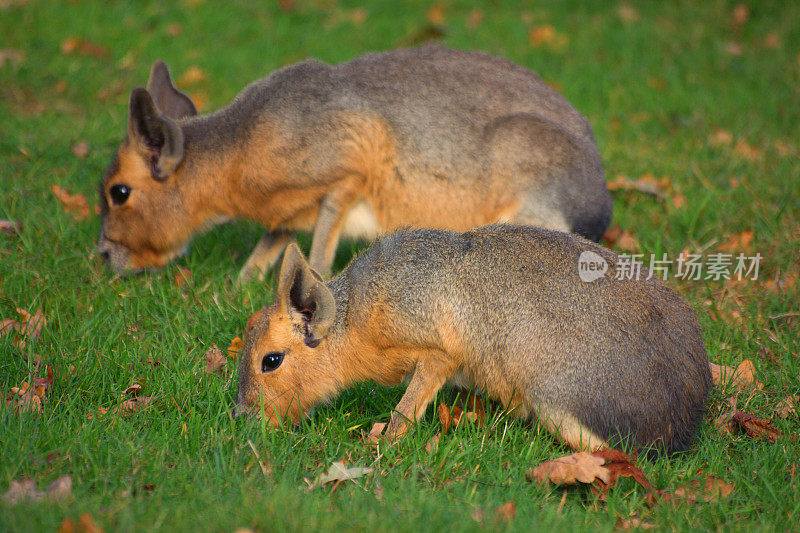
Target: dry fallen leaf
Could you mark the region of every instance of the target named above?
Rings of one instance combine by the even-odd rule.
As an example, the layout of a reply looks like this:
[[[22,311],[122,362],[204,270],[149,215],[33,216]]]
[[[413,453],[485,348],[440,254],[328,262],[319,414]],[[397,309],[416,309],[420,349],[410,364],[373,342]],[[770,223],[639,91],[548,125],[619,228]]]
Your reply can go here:
[[[14,49],[0,49],[0,67],[3,67],[7,62],[16,65],[20,64],[24,60],[25,56],[24,52]]]
[[[653,489],[649,480],[646,476],[643,471],[634,465],[637,456],[634,456],[610,448],[593,452],[592,456],[601,458],[605,461],[604,466],[609,472],[609,479],[606,481],[599,479],[595,480],[595,485],[602,491],[601,499],[605,498],[604,494],[612,487],[615,486],[619,478],[630,477],[640,484],[648,493],[652,493]]]
[[[61,42],[61,52],[66,55],[77,53],[84,55],[96,57],[106,57],[110,55],[107,49],[91,41],[76,36],[72,36]]]
[[[25,382],[19,387],[11,387],[10,392],[6,394],[5,403],[13,407],[16,415],[20,412],[32,412],[36,414],[40,414],[46,391],[52,385],[54,378],[53,368],[49,365],[46,365],[46,377],[40,378],[36,378],[32,386]],[[33,373],[38,373],[38,363]]]
[[[467,28],[471,29],[475,29],[480,25],[483,20],[483,12],[478,9],[472,9],[467,16],[466,23]]]
[[[103,533],[102,529],[95,525],[93,520],[90,514],[85,513],[80,516],[77,524],[69,517],[65,518],[60,525],[57,533]]]
[[[653,529],[657,527],[655,524],[645,521],[638,517],[634,516],[624,520],[621,518],[619,518],[616,524],[616,528],[624,530],[639,529],[647,530],[648,529]]]
[[[544,25],[532,28],[529,32],[529,41],[530,45],[535,47],[546,46],[554,50],[559,50],[564,48],[568,42],[567,36],[559,32],[551,25]]]
[[[786,418],[790,415],[795,414],[797,407],[800,402],[800,394],[796,394],[788,397],[784,399],[777,405],[776,410],[778,414],[781,418]]]
[[[755,161],[761,154],[761,150],[751,145],[741,138],[736,144],[734,148],[734,153],[741,157],[750,161]]]
[[[9,220],[0,220],[0,233],[12,236],[16,236],[21,234],[21,224],[19,221]]]
[[[187,268],[182,267],[178,267],[178,269],[174,276],[173,281],[176,287],[182,287],[187,284],[191,277],[191,271]]]
[[[772,425],[771,419],[764,419],[758,418],[738,410],[732,414],[731,420],[735,425],[743,430],[749,436],[753,438],[762,438],[766,439],[771,443],[775,443],[780,435],[779,430]]]
[[[184,74],[179,78],[178,83],[179,85],[184,86],[193,85],[205,81],[207,76],[205,72],[200,68],[196,66],[192,66],[184,72]]]
[[[503,522],[507,522],[511,520],[515,517],[516,513],[516,507],[514,501],[508,501],[497,508],[495,512],[495,518],[499,521]]]
[[[735,27],[740,27],[746,23],[749,17],[749,6],[742,4],[740,4],[734,7],[732,22]]]
[[[714,384],[718,386],[730,383],[732,387],[740,388],[748,386],[752,386],[759,390],[763,390],[763,385],[755,376],[755,367],[750,359],[745,359],[734,369],[728,366],[714,364],[709,362],[709,366]]]
[[[624,3],[619,5],[617,9],[617,13],[619,17],[622,22],[627,24],[632,23],[638,21],[640,16],[638,10],[629,4]]]
[[[220,349],[213,343],[205,353],[205,363],[206,361],[205,371],[214,374],[221,376],[225,376],[227,371],[226,360]]]
[[[434,5],[428,10],[427,14],[427,18],[432,24],[439,25],[443,24],[445,20],[444,8],[440,5]]]
[[[578,483],[593,483],[597,478],[608,484],[610,480],[610,471],[602,466],[606,461],[601,457],[596,457],[586,452],[578,452],[570,455],[543,462],[528,471],[525,478],[529,481],[535,481],[540,484],[546,484],[550,482],[557,485],[570,485]]]
[[[72,146],[71,150],[74,155],[80,159],[86,158],[89,154],[89,149],[88,145],[86,141],[80,141]]]
[[[182,25],[178,23],[172,23],[167,26],[167,31],[168,35],[172,36],[176,36],[181,34],[183,30]]]
[[[681,487],[672,492],[660,492],[661,499],[665,502],[675,502],[684,501],[692,504],[700,502],[714,502],[728,497],[736,486],[713,476],[709,476],[702,482],[699,480],[692,480],[688,487]]]
[[[733,135],[729,131],[722,129],[717,129],[707,138],[710,144],[717,147],[730,145],[733,141]]]
[[[117,410],[122,417],[128,417],[140,411],[155,401],[153,397],[141,396],[136,397],[124,401],[118,406]]]
[[[750,230],[746,230],[738,234],[733,235],[724,242],[719,245],[720,251],[731,253],[744,252],[750,251],[752,248],[752,240],[754,236],[754,232]]]
[[[235,337],[231,342],[229,346],[226,351],[229,358],[236,358],[244,347],[244,341],[239,337]]]
[[[2,498],[12,506],[24,501],[40,501],[44,499],[48,499],[54,501],[62,501],[71,495],[72,482],[70,476],[63,476],[51,483],[45,491],[40,491],[36,489],[35,481],[31,479],[25,479],[21,481],[12,480],[8,490]]]
[[[330,482],[339,482],[356,479],[364,476],[372,472],[372,469],[367,467],[352,467],[348,468],[344,462],[338,461],[331,464],[328,470],[325,474],[320,474],[314,481],[309,484],[308,491],[317,487],[322,486]]]
[[[631,180],[621,174],[607,183],[609,191],[616,191],[620,190],[627,191],[634,191],[653,195],[660,198],[666,198],[667,194],[672,188],[669,178],[664,177],[659,179],[648,173],[635,180]]]
[[[764,41],[764,45],[769,48],[780,48],[782,43],[780,38],[775,32],[770,32],[765,35]]]
[[[90,216],[90,210],[87,202],[85,198],[82,194],[71,194],[54,183],[50,189],[59,201],[61,202],[62,208],[72,215],[76,220],[81,221],[88,219]]]

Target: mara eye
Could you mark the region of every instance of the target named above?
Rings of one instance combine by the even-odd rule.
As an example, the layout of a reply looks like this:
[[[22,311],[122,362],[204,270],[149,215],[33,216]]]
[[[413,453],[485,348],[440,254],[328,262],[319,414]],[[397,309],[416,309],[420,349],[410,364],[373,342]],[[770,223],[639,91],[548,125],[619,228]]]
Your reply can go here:
[[[124,204],[127,200],[130,194],[131,190],[127,185],[118,184],[111,187],[109,192],[113,202],[116,205],[120,205]]]
[[[283,361],[285,354],[280,352],[270,352],[263,357],[261,367],[262,373],[265,373],[273,371],[279,367]]]

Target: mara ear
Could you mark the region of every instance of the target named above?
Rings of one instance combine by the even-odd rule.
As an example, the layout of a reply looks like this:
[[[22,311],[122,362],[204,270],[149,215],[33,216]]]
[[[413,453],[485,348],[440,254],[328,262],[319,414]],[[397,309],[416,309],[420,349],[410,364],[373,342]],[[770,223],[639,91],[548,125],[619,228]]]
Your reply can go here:
[[[159,60],[153,64],[148,82],[146,88],[152,97],[159,111],[168,117],[176,119],[197,115],[197,110],[191,99],[188,96],[177,89],[172,82],[168,69],[165,63]]]
[[[295,243],[291,243],[286,249],[279,277],[278,292],[279,305],[281,312],[294,316],[300,316],[297,320],[303,331],[305,344],[311,348],[315,348],[327,335],[334,322],[336,305],[333,295],[317,273],[311,269],[299,248]]]
[[[131,94],[129,108],[128,136],[141,154],[151,159],[150,164],[153,178],[159,181],[163,181],[176,170],[183,159],[184,153],[184,142],[182,130],[172,119],[163,115],[156,106],[149,92],[142,88],[135,88]]]

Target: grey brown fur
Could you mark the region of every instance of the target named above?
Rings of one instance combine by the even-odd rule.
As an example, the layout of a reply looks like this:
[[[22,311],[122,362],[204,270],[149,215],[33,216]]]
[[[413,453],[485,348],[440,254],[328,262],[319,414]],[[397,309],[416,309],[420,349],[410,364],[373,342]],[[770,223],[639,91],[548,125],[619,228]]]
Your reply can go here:
[[[297,420],[314,405],[355,382],[369,379],[388,384],[410,378],[409,388],[397,408],[388,432],[402,435],[406,418],[413,420],[422,415],[428,402],[445,381],[465,386],[474,385],[523,416],[538,415],[540,422],[575,448],[595,449],[624,439],[635,446],[652,446],[674,452],[688,447],[701,420],[711,381],[706,353],[695,314],[681,297],[643,269],[641,279],[615,279],[618,255],[579,236],[523,226],[493,225],[462,233],[424,229],[399,231],[375,243],[337,276],[324,284],[315,278],[294,246],[287,251],[275,305],[266,311],[249,334],[240,366],[239,410],[246,411],[263,402],[268,417],[285,416]],[[603,277],[591,282],[580,281],[577,258],[587,249],[604,258],[610,267]],[[317,294],[326,287],[335,300],[335,318],[331,318],[330,303],[318,302],[327,318],[317,320],[311,289]],[[259,364],[264,354],[274,351],[286,353],[282,366],[265,374]],[[325,337],[315,349],[304,345],[299,332],[321,327]]]
[[[155,63],[147,89],[138,89],[131,95],[129,134],[102,183],[103,225],[99,247],[116,271],[162,265],[181,252],[193,234],[231,217],[245,217],[262,223],[268,230],[242,271],[243,277],[257,274],[275,261],[294,230],[314,231],[310,260],[313,267],[327,274],[340,235],[372,238],[404,225],[460,230],[500,220],[574,232],[598,241],[611,217],[611,202],[594,138],[586,119],[533,72],[508,61],[477,52],[465,52],[433,47],[368,54],[334,67],[312,60],[285,67],[248,86],[226,107],[210,115],[198,116],[190,100],[173,86],[164,63]],[[131,198],[124,206],[112,206],[108,190],[117,183],[132,187]]]

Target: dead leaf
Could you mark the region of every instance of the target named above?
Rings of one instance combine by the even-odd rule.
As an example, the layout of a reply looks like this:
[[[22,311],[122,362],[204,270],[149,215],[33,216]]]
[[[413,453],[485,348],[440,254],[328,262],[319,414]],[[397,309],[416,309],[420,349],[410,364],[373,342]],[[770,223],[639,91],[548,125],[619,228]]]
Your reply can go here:
[[[754,232],[750,230],[746,230],[740,233],[730,236],[725,242],[721,243],[718,247],[720,251],[731,253],[744,252],[752,250],[752,241],[754,236]]]
[[[205,72],[201,68],[196,66],[192,66],[184,72],[184,73],[178,80],[178,85],[185,86],[194,85],[199,83],[205,81],[207,77]]]
[[[749,17],[749,7],[743,4],[739,4],[734,7],[732,20],[732,24],[736,27],[740,27],[746,23]]]
[[[764,39],[764,44],[766,47],[776,49],[781,47],[782,43],[780,38],[777,34],[773,32],[768,32]]]
[[[467,16],[466,25],[468,29],[475,29],[480,25],[483,20],[483,12],[478,9],[472,9]]]
[[[651,483],[642,470],[635,466],[636,455],[631,455],[609,448],[591,453],[593,456],[601,458],[605,461],[604,466],[609,472],[609,479],[606,481],[599,479],[595,480],[595,485],[600,489],[602,493],[606,493],[611,487],[615,486],[619,478],[631,477],[637,482],[649,493],[653,492]]]
[[[14,49],[0,49],[0,68],[4,66],[7,63],[18,65],[24,61],[25,55],[22,51]]]
[[[568,39],[566,35],[559,32],[551,25],[544,25],[532,28],[529,32],[529,41],[530,45],[536,47],[545,46],[556,51],[562,50],[568,43]]]
[[[61,42],[61,52],[66,55],[77,53],[81,55],[97,57],[107,57],[110,55],[107,49],[89,40],[76,36],[72,36]]]
[[[692,504],[700,502],[714,502],[728,497],[736,486],[713,476],[709,476],[702,482],[699,480],[692,480],[688,486],[679,488],[672,492],[660,492],[661,499],[665,502],[675,502],[684,501]]]
[[[189,96],[198,111],[199,112],[203,111],[206,107],[208,103],[209,99],[208,93],[204,91],[195,91],[191,93],[190,92]]]
[[[32,386],[25,382],[19,387],[11,387],[10,392],[6,394],[5,403],[13,407],[15,414],[19,414],[20,411],[25,412],[41,413],[42,403],[45,399],[45,395],[48,388],[52,385],[54,378],[54,373],[51,365],[46,365],[46,377],[40,378],[36,378]],[[33,373],[38,373],[38,363]]]
[[[620,19],[624,23],[629,24],[638,21],[640,17],[638,10],[629,4],[625,3],[619,5],[617,9],[617,13]]]
[[[177,23],[172,23],[167,26],[167,34],[171,36],[176,36],[181,34],[183,29],[181,24]]]
[[[781,418],[786,418],[790,415],[796,414],[797,405],[800,403],[800,395],[796,394],[787,397],[784,399],[777,405],[776,410],[778,414]]]
[[[331,464],[328,470],[325,474],[321,474],[308,486],[308,491],[331,482],[340,482],[350,480],[354,480],[364,476],[372,472],[372,469],[367,467],[352,467],[348,468],[344,462],[338,461]]]
[[[40,501],[44,499],[48,499],[54,501],[62,501],[71,495],[72,482],[70,476],[63,476],[51,483],[45,491],[39,491],[36,487],[35,481],[31,479],[25,479],[21,481],[12,480],[9,489],[2,498],[12,506],[24,501]]]
[[[437,25],[441,25],[445,22],[444,8],[440,5],[434,5],[428,10],[427,15],[427,19],[433,24]]]
[[[734,148],[734,153],[741,157],[750,161],[754,161],[758,159],[761,154],[761,150],[751,145],[741,138],[736,144]]]
[[[173,278],[174,283],[176,287],[180,288],[187,284],[191,277],[191,271],[187,268],[179,267]]]
[[[123,401],[117,408],[117,412],[124,418],[137,413],[155,401],[153,397],[139,396]]]
[[[675,209],[680,209],[687,205],[686,197],[680,194],[676,194],[671,197],[672,204]]]
[[[54,183],[50,189],[59,201],[61,202],[62,208],[72,215],[75,220],[80,221],[87,220],[90,216],[90,210],[87,202],[85,198],[82,194],[71,194]]]
[[[543,462],[528,471],[525,478],[529,481],[535,481],[540,484],[548,484],[548,482],[558,485],[570,485],[578,483],[593,483],[597,478],[608,484],[610,480],[610,473],[608,469],[603,467],[605,460],[601,457],[596,457],[586,452],[578,452],[570,455]]]
[[[656,525],[645,521],[638,517],[634,516],[625,520],[619,518],[616,524],[616,528],[624,530],[639,529],[653,529],[657,527]]]
[[[621,234],[617,240],[616,245],[621,249],[625,251],[632,252],[636,251],[639,247],[638,240],[635,238],[630,230],[626,230]]]
[[[427,453],[431,453],[437,449],[441,438],[441,432],[432,437],[426,444],[425,448]]]
[[[144,382],[143,378],[138,380],[123,391],[123,394],[131,396],[137,396],[141,391]]]
[[[235,359],[239,354],[243,348],[244,344],[243,340],[239,337],[235,337],[231,342],[227,350],[227,354],[229,358]]]
[[[446,435],[450,428],[453,424],[453,419],[450,408],[444,403],[440,403],[438,410],[438,414],[440,422],[442,426],[441,430],[440,435]]]
[[[89,149],[88,144],[84,141],[80,141],[72,146],[71,150],[74,155],[80,159],[86,158],[89,154]]]
[[[210,348],[205,353],[205,363],[206,361],[205,371],[214,374],[221,376],[225,376],[227,372],[226,360],[220,349],[215,344],[211,344]]]
[[[710,144],[717,147],[730,145],[733,141],[733,135],[729,131],[722,129],[717,129],[707,138]]]
[[[780,435],[779,430],[772,425],[771,419],[760,419],[738,410],[732,416],[731,421],[748,435],[753,438],[765,438],[771,443],[775,443]]]
[[[0,233],[12,236],[17,236],[21,234],[21,228],[22,230],[21,222],[12,220],[0,220]]]
[[[714,364],[709,362],[709,366],[713,381],[716,386],[729,383],[734,387],[741,388],[748,386],[752,386],[759,390],[763,390],[763,385],[755,376],[755,368],[750,358],[743,361],[734,369],[728,366]]]
[[[668,192],[672,187],[669,179],[665,177],[659,179],[648,173],[635,180],[631,180],[622,175],[618,175],[615,179],[608,182],[607,186],[610,191],[616,191],[620,190],[627,191],[634,191],[653,195],[659,198],[666,198]]]
[[[723,46],[726,52],[733,56],[742,56],[743,50],[740,44],[733,42],[728,42]]]
[[[515,517],[516,513],[516,507],[514,501],[508,501],[498,507],[495,511],[495,517],[498,521],[505,522],[509,522]]]

